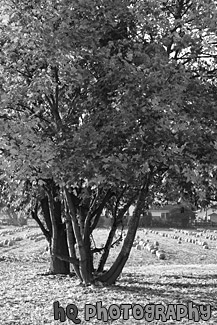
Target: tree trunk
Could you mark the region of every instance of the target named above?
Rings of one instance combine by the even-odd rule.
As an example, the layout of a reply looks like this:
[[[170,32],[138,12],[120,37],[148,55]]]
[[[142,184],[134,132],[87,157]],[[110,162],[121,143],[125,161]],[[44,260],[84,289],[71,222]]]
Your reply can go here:
[[[102,272],[104,268],[106,261],[108,257],[109,253],[112,243],[113,239],[117,229],[117,224],[114,220],[114,222],[111,229],[105,245],[104,251],[100,259],[100,260],[97,272]]]
[[[90,236],[89,236],[84,239],[84,243],[87,259],[87,267],[88,273],[92,274],[94,271],[93,258],[93,254],[91,250],[91,245]]]
[[[98,268],[98,272],[102,272],[104,268],[105,264],[109,254],[113,239],[118,226],[122,223],[123,225],[123,218],[125,214],[131,205],[135,201],[136,197],[136,194],[131,198],[129,200],[125,205],[119,212],[117,216],[117,212],[118,204],[124,192],[123,190],[117,201],[114,216],[114,221],[108,237],[107,240],[103,254],[102,254]],[[138,191],[137,196],[139,193]]]
[[[133,215],[130,220],[128,227],[128,231],[121,250],[116,260],[110,269],[105,273],[98,277],[97,281],[98,280],[102,282],[106,282],[108,284],[114,284],[117,279],[121,273],[128,259],[134,240],[138,226],[140,217],[141,211],[144,205],[146,194],[147,196],[150,179],[150,175],[147,175],[147,178],[145,183],[143,187],[141,188],[135,209]]]
[[[87,262],[87,257],[84,242],[83,240],[78,222],[75,211],[75,208],[73,204],[71,196],[67,188],[65,187],[64,189],[66,201],[68,206],[72,222],[74,232],[78,246],[79,253],[80,257],[80,273],[83,280],[85,284],[89,284],[91,282],[92,278],[92,274],[89,272]]]
[[[39,226],[47,240],[50,246],[51,242],[51,229],[50,231],[46,229],[44,225],[41,221],[38,216],[38,202],[37,202],[35,207],[34,210],[31,211],[32,218],[37,222]]]
[[[66,228],[67,240],[69,252],[70,257],[71,257],[76,260],[77,260],[76,254],[75,247],[76,240],[74,234],[71,219],[66,207]],[[79,266],[74,263],[73,265],[75,273],[82,282],[82,278],[80,273]]]
[[[45,223],[50,234],[52,237],[52,225],[50,217],[48,201],[48,199],[46,195],[42,200],[40,200],[41,207]]]
[[[52,230],[51,247],[51,251],[54,256],[57,252],[57,224],[54,212],[54,201],[52,193],[49,190],[48,193],[48,202],[50,217],[52,226]]]
[[[84,244],[86,252],[87,258],[87,267],[89,271],[92,274],[94,271],[93,258],[93,253],[91,249],[91,245],[90,236],[91,235],[90,224],[92,219],[91,210],[91,206],[90,209],[87,214],[84,224],[84,237],[83,235],[84,240]]]
[[[49,232],[51,236],[51,240],[49,244],[50,246],[50,252],[51,256],[49,272],[53,274],[69,274],[70,272],[70,266],[69,262],[62,260],[59,259],[55,256],[53,256],[52,246],[51,244],[53,236],[53,232],[50,211],[49,206],[49,202],[47,197],[45,197],[41,202],[41,206],[45,222],[49,230]],[[53,203],[53,219],[55,223],[56,233],[56,253],[62,256],[66,256],[69,257],[69,253],[67,243],[66,230],[61,218],[61,203],[60,201],[56,201],[52,199]],[[52,197],[55,194],[52,190],[51,193]]]
[[[54,210],[54,219],[56,224],[56,228],[57,234],[56,233],[57,238],[56,245],[56,253],[60,255],[67,256],[69,257],[69,252],[67,242],[66,229],[65,225],[62,221],[61,215],[62,211],[62,206],[60,201],[58,200],[54,200],[53,204]],[[54,267],[53,273],[58,274],[69,274],[70,272],[70,266],[69,262],[58,259],[56,261],[56,257],[54,257],[54,262],[51,261],[51,269],[52,271],[53,267],[52,263],[54,263],[55,269]],[[54,188],[53,195],[54,198],[56,194],[56,193]]]
[[[68,256],[69,258],[68,244],[67,246],[66,230],[64,224],[59,224],[57,228],[57,254],[61,256]],[[64,260],[62,260],[54,256],[51,257],[50,266],[50,272],[53,274],[69,274],[70,272],[70,263]]]

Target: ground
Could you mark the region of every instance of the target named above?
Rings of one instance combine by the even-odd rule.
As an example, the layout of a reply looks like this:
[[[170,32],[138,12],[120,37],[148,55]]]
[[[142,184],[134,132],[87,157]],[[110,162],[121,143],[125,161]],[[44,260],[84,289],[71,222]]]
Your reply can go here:
[[[46,249],[47,244],[38,228],[30,227],[19,228],[15,227],[5,227],[0,230],[0,289],[0,324],[21,325],[62,324],[72,324],[77,323],[81,320],[80,324],[107,324],[102,320],[97,319],[97,314],[91,318],[91,312],[100,310],[100,301],[104,307],[102,316],[106,317],[108,311],[111,317],[107,319],[108,324],[189,324],[217,324],[217,319],[217,235],[216,231],[177,230],[173,229],[161,230],[138,230],[137,237],[128,262],[121,276],[114,286],[94,286],[84,287],[80,286],[76,278],[68,276],[44,276],[49,264],[49,255]],[[66,316],[66,321],[54,320],[54,308],[53,303],[58,301],[60,307],[65,307],[71,303],[71,321]],[[156,245],[158,240],[160,250],[164,252],[165,260],[158,260],[157,256],[146,249],[147,240]],[[199,321],[193,318],[198,315],[190,313],[191,307],[195,307],[202,312],[209,311],[207,305],[211,305],[211,318],[204,321],[198,312]],[[178,315],[173,313],[177,304],[183,305],[189,315],[180,317],[180,321],[172,318]],[[101,245],[107,231],[100,229],[95,232],[94,237],[97,245]],[[158,320],[151,320],[152,312],[157,305],[163,308],[163,315],[169,319],[164,319],[161,313]],[[122,304],[130,304],[131,308],[127,319],[123,319],[123,309],[118,308]],[[112,255],[109,259],[107,267],[118,253],[120,246],[112,249]],[[141,306],[151,313],[136,314],[131,311],[140,310]],[[119,309],[120,317],[116,320],[111,308]],[[169,318],[168,309],[171,304],[175,306]],[[206,243],[208,248],[203,248]],[[90,321],[86,321],[89,315]],[[117,306],[110,307],[112,304]],[[75,314],[77,309],[77,318]]]

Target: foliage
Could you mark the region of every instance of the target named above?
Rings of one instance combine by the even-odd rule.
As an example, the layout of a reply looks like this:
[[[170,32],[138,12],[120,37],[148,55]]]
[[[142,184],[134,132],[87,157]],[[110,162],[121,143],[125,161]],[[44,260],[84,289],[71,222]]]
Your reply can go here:
[[[1,49],[0,56],[1,86],[0,139],[3,177],[13,183],[15,197],[20,194],[19,185],[26,183],[29,187],[24,191],[28,198],[25,204],[30,204],[34,218],[37,218],[38,208],[42,211],[46,226],[40,225],[51,246],[52,259],[55,259],[60,229],[66,228],[71,240],[70,256],[76,269],[77,257],[74,248],[75,242],[79,243],[79,260],[85,262],[78,267],[77,275],[87,283],[93,279],[93,254],[99,250],[92,247],[91,235],[99,220],[103,210],[109,211],[113,218],[110,237],[102,251],[108,252],[116,229],[120,225],[129,206],[134,202],[136,206],[131,225],[120,254],[123,258],[118,271],[116,270],[109,281],[115,281],[129,255],[142,209],[156,201],[176,200],[181,195],[197,204],[212,198],[216,187],[215,172],[216,146],[216,86],[215,82],[216,64],[215,44],[216,40],[216,1],[210,1],[209,5],[200,0],[194,1],[138,1],[70,1],[66,0],[56,1],[42,0],[30,4],[23,0],[4,4],[4,18],[1,23]]]

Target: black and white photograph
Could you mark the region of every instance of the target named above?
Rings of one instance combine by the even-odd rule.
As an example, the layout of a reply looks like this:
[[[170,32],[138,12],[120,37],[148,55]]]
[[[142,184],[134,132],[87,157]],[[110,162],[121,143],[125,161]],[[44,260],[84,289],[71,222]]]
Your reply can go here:
[[[217,325],[217,0],[0,0],[0,325],[71,325],[76,324],[149,325]]]

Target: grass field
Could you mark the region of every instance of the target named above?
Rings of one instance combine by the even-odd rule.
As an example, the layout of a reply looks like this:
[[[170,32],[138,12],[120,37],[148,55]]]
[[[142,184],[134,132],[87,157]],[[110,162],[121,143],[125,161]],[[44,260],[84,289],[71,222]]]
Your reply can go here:
[[[46,276],[42,275],[49,267],[49,257],[46,251],[46,242],[38,228],[28,227],[24,228],[4,227],[0,231],[0,324],[21,325],[48,324],[73,324],[80,320],[80,324],[194,324],[217,324],[217,231],[178,230],[174,229],[162,230],[138,230],[135,243],[123,273],[114,286],[108,287],[100,287],[96,286],[82,287],[75,277],[65,276]],[[191,306],[191,302],[200,311],[206,311],[207,306],[211,305],[211,318],[207,320],[202,320],[200,313],[198,322],[193,318],[197,316],[189,312],[178,320],[172,319],[178,315],[171,312],[171,316],[167,313],[169,305]],[[75,305],[71,311],[78,312],[77,317],[71,316],[71,320],[66,317],[66,321],[54,320],[54,311],[53,304],[57,300],[60,306],[66,308],[70,303]],[[85,320],[85,310],[91,312],[100,301],[107,310],[111,317],[106,322],[98,319],[96,314],[89,321]],[[127,319],[123,319],[123,310],[118,320],[114,320],[116,313],[112,314],[111,304],[118,306],[128,304],[132,306]],[[159,260],[156,255],[147,250],[147,243],[155,245],[157,240],[160,249],[165,255],[165,260]],[[102,244],[108,231],[105,229],[95,230],[94,237],[97,246]],[[151,320],[151,314],[157,305],[163,307],[166,320],[161,315],[159,320]],[[114,248],[106,266],[108,268],[120,250],[119,246]],[[139,305],[144,308],[149,308],[150,314],[138,315],[132,312],[137,310]],[[93,309],[87,309],[86,304],[92,305]],[[105,308],[102,315],[105,315]]]

